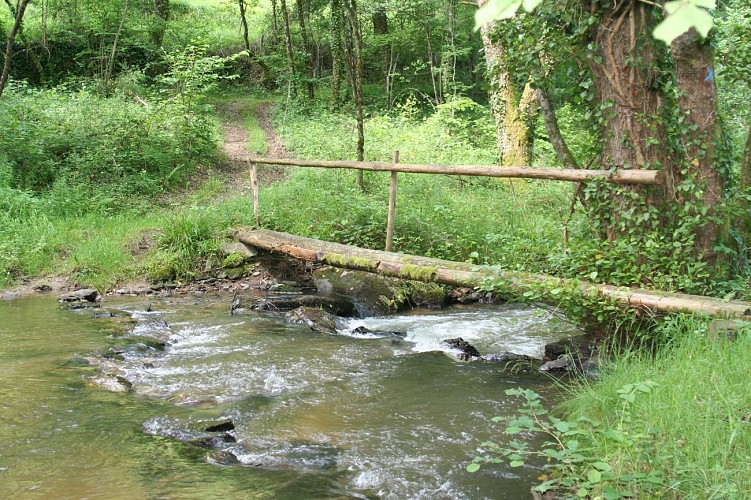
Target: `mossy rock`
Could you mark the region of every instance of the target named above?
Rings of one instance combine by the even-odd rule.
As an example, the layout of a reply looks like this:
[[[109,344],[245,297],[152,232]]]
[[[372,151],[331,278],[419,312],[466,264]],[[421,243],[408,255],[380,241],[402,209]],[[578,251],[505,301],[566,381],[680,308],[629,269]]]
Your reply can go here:
[[[415,304],[427,307],[429,302],[433,307],[438,307],[444,303],[445,295],[444,289],[440,286],[381,276],[376,274],[360,271],[344,270],[331,267],[324,267],[314,271],[315,284],[319,293],[351,298],[357,312],[361,317],[387,314],[391,312],[398,311]]]

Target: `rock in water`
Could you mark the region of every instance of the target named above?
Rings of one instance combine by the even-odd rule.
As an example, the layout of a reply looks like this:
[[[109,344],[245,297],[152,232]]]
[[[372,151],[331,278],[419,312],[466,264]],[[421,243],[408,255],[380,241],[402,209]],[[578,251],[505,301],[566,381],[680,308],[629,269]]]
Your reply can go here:
[[[309,307],[300,307],[289,312],[285,315],[286,321],[291,324],[306,325],[315,331],[334,334],[336,330],[335,316],[323,310]]]
[[[222,422],[216,424],[210,425],[204,429],[207,432],[227,432],[235,429],[235,426],[231,419],[226,421]]]
[[[460,350],[461,354],[458,356],[460,360],[465,361],[471,358],[476,357],[480,357],[480,354],[475,347],[470,344],[460,337],[458,338],[443,340],[441,343],[451,348]]]
[[[70,293],[60,295],[57,300],[65,307],[71,309],[80,309],[94,307],[98,307],[102,300],[102,298],[96,289],[81,289]]]
[[[529,356],[510,352],[504,352],[498,353],[485,355],[481,356],[482,361],[495,362],[523,361],[530,362],[535,360]]]

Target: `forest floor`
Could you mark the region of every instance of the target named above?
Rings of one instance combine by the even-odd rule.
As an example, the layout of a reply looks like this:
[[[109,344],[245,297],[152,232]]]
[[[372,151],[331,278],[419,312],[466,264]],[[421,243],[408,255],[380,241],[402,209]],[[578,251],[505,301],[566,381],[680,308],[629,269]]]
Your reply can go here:
[[[273,126],[272,113],[274,103],[266,101],[254,101],[246,99],[235,99],[214,105],[223,134],[222,149],[225,157],[210,170],[210,176],[223,182],[226,188],[214,202],[253,195],[249,171],[249,138],[248,127],[256,125],[261,129],[265,146],[265,153],[261,156],[288,159],[289,155]],[[0,299],[11,299],[43,293],[57,293],[71,291],[80,287],[74,278],[62,275],[54,276],[48,275],[22,279],[11,288],[6,290],[0,290]],[[258,183],[267,186],[284,179],[289,175],[291,167],[267,165],[258,165]],[[116,294],[140,294],[161,290],[160,287],[153,288],[146,280],[135,280],[116,287]],[[200,175],[193,189],[174,192],[164,197],[161,201],[166,205],[178,206],[180,201],[209,178],[205,175]],[[144,237],[133,255],[137,257],[147,252],[154,244],[154,237]],[[197,288],[204,290],[211,289],[221,292],[225,287],[225,280],[214,280],[209,287],[206,283],[200,283]],[[269,273],[263,268],[261,276],[251,281],[269,280]],[[190,291],[196,287],[196,283],[187,283],[180,287]],[[259,283],[245,283],[251,287]]]

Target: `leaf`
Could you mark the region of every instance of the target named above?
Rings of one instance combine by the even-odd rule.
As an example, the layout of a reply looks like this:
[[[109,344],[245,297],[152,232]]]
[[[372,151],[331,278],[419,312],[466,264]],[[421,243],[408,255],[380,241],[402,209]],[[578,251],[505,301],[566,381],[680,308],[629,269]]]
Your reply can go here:
[[[498,20],[508,19],[514,16],[522,3],[522,0],[489,0],[483,7],[479,9],[475,15],[475,30],[488,23]]]
[[[480,468],[480,464],[476,463],[470,463],[466,468],[467,471],[471,473],[477,472]]]
[[[610,464],[603,462],[596,462],[591,464],[592,466],[593,467],[601,471],[610,471],[612,468]]]
[[[512,461],[509,463],[510,467],[519,467],[524,465],[524,463],[523,461],[515,460],[516,461]]]
[[[599,483],[601,481],[602,477],[601,473],[597,470],[592,470],[587,474],[587,478],[590,483],[595,484]]]
[[[666,3],[664,7],[667,14],[665,18],[653,31],[653,36],[669,45],[679,36],[693,28],[705,38],[714,24],[712,15],[706,9],[715,8],[715,0],[674,0]]]
[[[579,488],[577,492],[577,496],[580,498],[585,498],[588,494],[589,493],[587,489],[582,487],[583,488]]]

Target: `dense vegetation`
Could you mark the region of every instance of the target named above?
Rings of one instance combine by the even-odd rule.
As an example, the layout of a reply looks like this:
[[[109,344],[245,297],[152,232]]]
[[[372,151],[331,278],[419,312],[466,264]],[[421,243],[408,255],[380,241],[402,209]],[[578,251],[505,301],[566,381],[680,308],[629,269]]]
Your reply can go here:
[[[63,274],[82,284],[106,288],[131,279],[189,280],[213,273],[222,266],[218,250],[230,226],[253,223],[247,198],[233,194],[232,180],[223,175],[219,120],[213,105],[242,102],[251,151],[266,151],[255,109],[260,102],[274,102],[274,126],[291,155],[299,158],[387,160],[399,149],[401,162],[543,166],[552,168],[661,169],[670,182],[655,188],[615,186],[599,182],[580,187],[562,183],[416,175],[400,176],[395,246],[398,251],[600,282],[751,300],[749,257],[751,193],[751,8],[743,0],[725,0],[713,12],[715,24],[708,41],[690,31],[669,47],[650,34],[663,15],[660,2],[541,2],[532,13],[474,28],[476,6],[454,0],[342,0],[252,1],[191,0],[19,1],[0,6],[0,39],[9,41],[1,59],[10,79],[0,79],[0,287],[10,287],[24,278]],[[624,329],[650,348],[619,355],[597,383],[576,388],[566,413],[599,421],[561,420],[550,425],[563,444],[572,428],[581,449],[553,448],[565,466],[552,471],[558,488],[615,498],[626,491],[644,496],[735,497],[750,489],[741,467],[751,454],[748,423],[751,395],[744,391],[743,332],[736,343],[708,342],[703,318],[645,318],[604,303],[583,303],[563,290],[555,298],[567,311]],[[301,169],[262,190],[262,226],[376,249],[384,246],[388,175]]]

